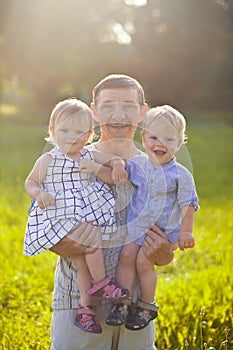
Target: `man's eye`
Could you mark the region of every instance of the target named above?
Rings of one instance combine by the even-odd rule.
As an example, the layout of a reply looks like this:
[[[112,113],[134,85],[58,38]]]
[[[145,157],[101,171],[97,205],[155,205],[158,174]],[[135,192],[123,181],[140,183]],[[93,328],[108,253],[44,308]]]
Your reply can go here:
[[[123,109],[127,112],[137,112],[139,110],[139,106],[135,104],[131,103],[126,103],[122,105]]]
[[[101,106],[102,110],[112,110],[114,107],[114,105],[112,104],[104,104]]]
[[[130,110],[134,110],[135,109],[135,105],[131,104],[124,104],[123,107],[124,105],[125,109]],[[137,106],[136,107],[137,109]]]

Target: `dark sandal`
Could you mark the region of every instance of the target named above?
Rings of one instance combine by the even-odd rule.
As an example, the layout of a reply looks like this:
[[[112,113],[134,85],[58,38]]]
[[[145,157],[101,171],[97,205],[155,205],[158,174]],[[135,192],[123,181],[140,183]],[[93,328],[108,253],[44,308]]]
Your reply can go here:
[[[77,314],[75,318],[74,324],[85,332],[94,333],[98,334],[103,332],[100,324],[99,323],[96,318],[95,312],[89,307],[84,307],[80,305],[79,304]]]
[[[114,300],[119,300],[124,299],[129,296],[129,292],[127,289],[123,289],[113,283],[109,277],[105,277],[104,279],[98,282],[93,281],[93,285],[91,289],[90,289],[86,292],[91,298],[101,300],[101,299]]]
[[[113,326],[118,326],[124,324],[126,322],[128,314],[128,310],[129,306],[125,307],[127,305],[122,303],[116,303],[113,308],[109,314],[106,320],[106,324]]]
[[[138,301],[137,304],[136,310],[132,313],[129,316],[125,325],[126,328],[133,331],[140,330],[144,328],[148,325],[150,321],[154,320],[158,315],[158,306],[151,304]],[[150,311],[149,313],[145,313],[144,310],[146,310]]]

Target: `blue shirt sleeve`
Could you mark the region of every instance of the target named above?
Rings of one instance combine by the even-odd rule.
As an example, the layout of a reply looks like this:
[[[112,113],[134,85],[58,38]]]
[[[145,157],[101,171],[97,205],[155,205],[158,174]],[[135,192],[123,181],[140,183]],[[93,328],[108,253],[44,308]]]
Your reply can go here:
[[[185,168],[183,167],[179,169],[178,192],[177,199],[181,209],[186,206],[194,206],[196,212],[199,208],[198,201],[198,197],[196,191],[194,180],[192,174]]]

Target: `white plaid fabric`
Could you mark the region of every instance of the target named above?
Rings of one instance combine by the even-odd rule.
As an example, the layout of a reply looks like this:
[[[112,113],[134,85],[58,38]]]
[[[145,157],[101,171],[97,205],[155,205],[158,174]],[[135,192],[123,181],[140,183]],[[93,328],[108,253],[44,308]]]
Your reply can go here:
[[[127,185],[121,183],[116,186],[112,186],[112,189],[116,203],[115,214],[117,222],[117,231],[110,235],[109,236],[109,240],[103,250],[106,274],[114,281],[116,277],[116,270],[119,260],[120,252],[127,236],[127,227],[126,223],[127,213],[127,209],[130,199],[131,186]],[[68,309],[77,308],[80,302],[80,295],[77,280],[77,276],[78,272],[75,267],[70,257],[63,257],[59,256],[56,268],[54,283],[54,288],[52,304],[53,310],[62,309]],[[133,300],[137,300],[139,293],[139,286],[137,282],[133,297]],[[136,149],[136,146],[132,155],[135,156],[143,153]],[[92,144],[88,146],[89,151],[95,150],[95,144]],[[109,304],[109,301],[105,302]]]
[[[24,255],[36,255],[50,248],[57,243],[72,230],[76,227],[79,222],[87,221],[94,225],[98,226],[105,238],[116,230],[116,223],[114,211],[115,205],[115,201],[109,186],[97,178],[94,174],[82,173],[79,170],[79,163],[63,155],[56,147],[48,153],[53,157],[50,165],[49,165],[47,174],[42,184],[41,189],[50,193],[54,196],[57,205],[49,207],[43,210],[39,208],[36,201],[31,208],[27,225],[24,244]],[[86,149],[81,152],[80,159],[86,158],[93,159],[91,152]]]

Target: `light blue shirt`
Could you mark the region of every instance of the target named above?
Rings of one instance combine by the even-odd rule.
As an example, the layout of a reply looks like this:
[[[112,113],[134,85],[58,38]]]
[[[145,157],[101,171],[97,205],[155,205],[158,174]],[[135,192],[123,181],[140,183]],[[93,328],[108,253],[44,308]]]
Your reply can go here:
[[[199,209],[198,203],[198,199],[192,174],[183,166],[173,159],[168,163],[164,165],[156,165],[152,163],[147,155],[143,156],[141,155],[128,160],[126,164],[126,169],[128,173],[129,179],[133,185],[131,192],[131,199],[128,208],[127,222],[128,228],[129,239],[141,246],[145,237],[144,230],[149,228],[150,223],[155,223],[167,235],[169,242],[177,242],[180,233],[182,217],[181,214],[181,209],[186,206],[194,206],[195,211]]]

